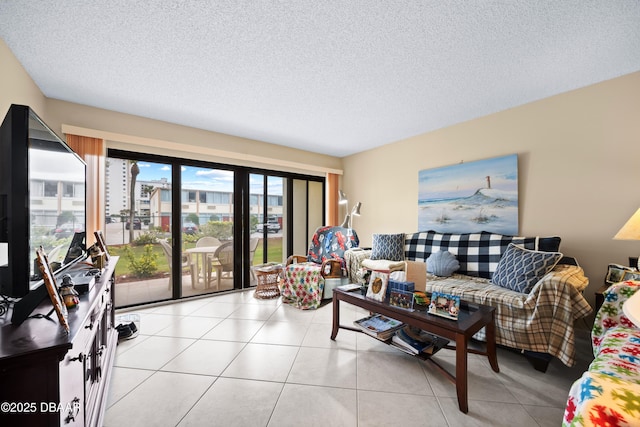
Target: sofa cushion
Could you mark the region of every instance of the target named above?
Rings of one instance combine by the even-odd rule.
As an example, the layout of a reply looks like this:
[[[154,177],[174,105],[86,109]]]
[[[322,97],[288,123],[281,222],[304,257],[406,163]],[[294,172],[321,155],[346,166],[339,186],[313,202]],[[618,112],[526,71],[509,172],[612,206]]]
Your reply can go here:
[[[405,259],[410,260],[420,260],[425,261],[431,254],[440,250],[447,251],[455,255],[460,264],[459,274],[490,278],[495,270],[502,255],[510,243],[514,243],[529,249],[536,249],[539,239],[535,237],[524,237],[510,236],[486,232],[457,234],[458,233],[441,233],[431,230],[431,231],[408,234],[405,239]]]
[[[404,261],[404,244],[405,236],[403,232],[398,234],[374,234],[373,238],[371,260]]]
[[[427,261],[427,272],[442,277],[449,277],[461,267],[454,255],[447,251],[439,251],[430,255]]]
[[[390,271],[388,272],[396,271],[400,271],[404,270],[405,266],[405,262],[401,261],[392,261],[384,259],[375,260],[371,259],[363,259],[361,265],[362,267],[370,270],[385,271]]]
[[[563,255],[558,252],[547,252],[524,249],[512,243],[511,243],[500,260],[491,280],[493,284],[522,293],[528,294],[538,281],[554,268]]]
[[[538,238],[537,246],[533,249],[541,251],[550,252],[558,252],[560,247],[561,239],[559,236],[555,236],[551,237],[542,237]]]

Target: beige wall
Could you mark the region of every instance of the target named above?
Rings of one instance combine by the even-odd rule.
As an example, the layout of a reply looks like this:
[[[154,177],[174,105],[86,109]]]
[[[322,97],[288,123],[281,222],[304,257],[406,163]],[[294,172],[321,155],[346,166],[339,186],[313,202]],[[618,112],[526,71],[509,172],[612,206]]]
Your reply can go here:
[[[524,235],[558,235],[562,237],[561,252],[576,257],[591,281],[585,295],[593,303],[593,292],[602,285],[608,263],[628,264],[628,257],[640,255],[640,241],[615,241],[611,238],[640,205],[640,72],[432,132],[344,158],[343,186],[350,199],[362,201],[362,216],[355,219],[354,224],[363,245],[371,245],[371,235],[376,232],[417,232],[417,179],[420,170],[510,154],[517,153],[519,170],[520,233]]]
[[[45,97],[9,49],[4,41],[0,38],[0,120],[3,119],[11,104],[29,105],[46,123],[47,117],[45,114]]]
[[[122,140],[108,139],[108,147],[133,151],[198,159],[208,161],[295,172],[324,176],[326,171],[341,173],[342,162],[340,158],[323,155],[263,142],[174,124],[52,99],[47,99],[47,110],[49,114],[49,125],[57,132],[61,132],[62,124],[122,135]]]

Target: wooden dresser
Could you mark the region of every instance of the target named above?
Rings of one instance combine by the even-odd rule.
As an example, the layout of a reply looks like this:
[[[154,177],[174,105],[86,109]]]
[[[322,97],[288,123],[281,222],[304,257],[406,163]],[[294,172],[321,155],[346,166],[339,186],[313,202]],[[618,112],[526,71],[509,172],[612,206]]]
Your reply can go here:
[[[118,336],[114,322],[114,271],[119,258],[112,256],[97,282],[89,292],[81,296],[79,307],[69,310],[70,334],[64,331],[54,313],[51,320],[43,318],[29,318],[18,326],[11,324],[11,310],[0,318],[0,425],[47,426],[102,426],[112,366],[114,362]],[[48,296],[32,313],[47,313],[53,308]]]

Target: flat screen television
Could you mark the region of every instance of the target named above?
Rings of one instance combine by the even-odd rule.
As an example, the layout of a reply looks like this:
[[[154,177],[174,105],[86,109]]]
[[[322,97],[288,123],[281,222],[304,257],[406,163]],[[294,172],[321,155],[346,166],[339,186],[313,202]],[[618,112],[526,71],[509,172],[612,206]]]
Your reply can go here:
[[[10,297],[23,298],[41,288],[43,283],[35,266],[35,249],[42,245],[53,268],[61,273],[85,256],[85,247],[78,248],[78,235],[85,232],[86,193],[85,189],[86,163],[60,138],[27,106],[11,105],[1,126],[0,137],[0,294]]]

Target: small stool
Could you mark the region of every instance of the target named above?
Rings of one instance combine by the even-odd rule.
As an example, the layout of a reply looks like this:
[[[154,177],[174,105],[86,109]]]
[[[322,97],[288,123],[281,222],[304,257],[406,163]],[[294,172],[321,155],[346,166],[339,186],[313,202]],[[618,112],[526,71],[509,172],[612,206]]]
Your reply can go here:
[[[266,299],[276,298],[280,296],[280,291],[278,287],[278,280],[282,272],[282,268],[281,264],[271,263],[259,265],[254,267],[254,271],[257,279],[257,286],[254,295],[255,298]]]

